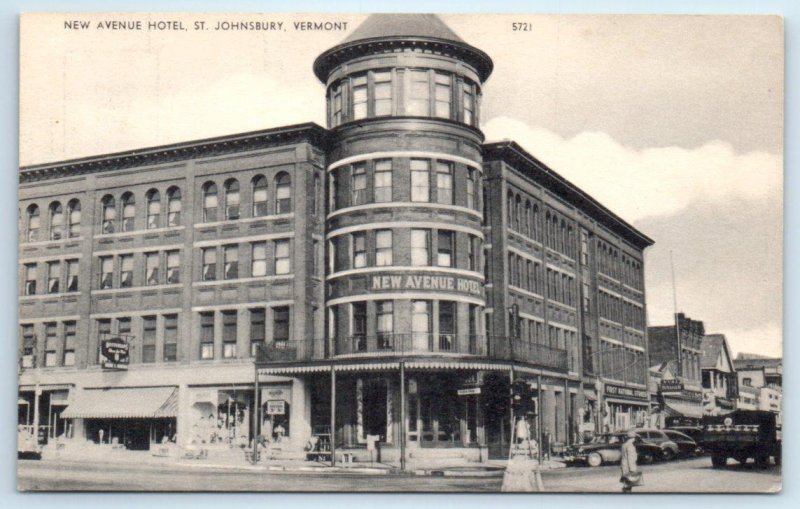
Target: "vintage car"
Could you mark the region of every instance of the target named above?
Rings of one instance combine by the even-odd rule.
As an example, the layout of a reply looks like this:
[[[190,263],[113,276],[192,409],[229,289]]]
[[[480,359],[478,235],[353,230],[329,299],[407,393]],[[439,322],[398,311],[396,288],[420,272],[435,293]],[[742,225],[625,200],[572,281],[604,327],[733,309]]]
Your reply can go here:
[[[655,429],[638,428],[634,430],[643,441],[659,446],[661,450],[661,459],[667,460],[671,460],[679,456],[680,450],[677,444],[668,437],[663,430]]]
[[[563,458],[567,464],[584,464],[592,467],[619,462],[621,457],[620,447],[626,439],[625,433],[595,435],[589,443],[571,445],[566,448]],[[655,460],[663,457],[662,448],[658,445],[647,442],[637,436],[634,443],[637,450],[638,462],[643,463],[650,463]]]
[[[687,435],[678,431],[669,429],[662,430],[669,439],[677,445],[679,451],[678,456],[685,457],[696,455],[698,451],[698,445],[696,441]]]

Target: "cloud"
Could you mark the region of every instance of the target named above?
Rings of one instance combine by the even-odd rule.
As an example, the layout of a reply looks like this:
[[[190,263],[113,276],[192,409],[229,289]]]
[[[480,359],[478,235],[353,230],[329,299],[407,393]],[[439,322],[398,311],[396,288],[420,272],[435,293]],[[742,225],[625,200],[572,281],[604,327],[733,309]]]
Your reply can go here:
[[[584,132],[567,139],[546,129],[533,127],[515,118],[500,116],[490,120],[483,128],[488,140],[512,139],[553,169],[606,205],[626,220],[633,221],[653,216],[673,215],[698,201],[718,203],[733,199],[756,200],[782,200],[783,172],[781,155],[762,152],[736,153],[730,144],[720,141],[709,142],[697,148],[664,147],[635,150],[621,144],[603,132]]]

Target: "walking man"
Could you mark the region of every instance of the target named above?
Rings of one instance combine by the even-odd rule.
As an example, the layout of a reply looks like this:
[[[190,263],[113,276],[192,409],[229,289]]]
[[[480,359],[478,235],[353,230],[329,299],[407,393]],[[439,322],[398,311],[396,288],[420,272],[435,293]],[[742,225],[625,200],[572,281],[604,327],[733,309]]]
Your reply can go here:
[[[620,481],[623,485],[622,490],[623,493],[630,493],[633,486],[639,486],[643,485],[642,473],[638,471],[637,458],[637,453],[635,445],[636,434],[633,430],[627,431],[627,438],[621,447],[621,476]]]

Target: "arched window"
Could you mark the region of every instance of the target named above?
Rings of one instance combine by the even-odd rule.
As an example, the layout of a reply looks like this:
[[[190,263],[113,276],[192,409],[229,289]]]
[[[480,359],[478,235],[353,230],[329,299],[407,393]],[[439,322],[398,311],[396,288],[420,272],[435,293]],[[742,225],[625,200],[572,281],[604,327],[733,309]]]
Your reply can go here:
[[[121,196],[122,212],[122,232],[128,232],[135,230],[135,198],[133,193],[127,192]]]
[[[203,186],[203,218],[204,222],[212,222],[217,221],[218,204],[217,187],[215,183],[211,182],[206,182]]]
[[[160,227],[160,216],[161,210],[160,193],[155,189],[151,189],[146,193],[147,217],[147,229],[154,229]]]
[[[515,222],[514,226],[515,230],[520,231],[521,229],[522,217],[522,212],[521,199],[520,195],[515,195]]]
[[[168,227],[178,226],[181,221],[181,211],[182,205],[181,198],[181,190],[177,187],[172,187],[167,190],[167,204],[168,214],[167,223]]]
[[[52,202],[49,208],[50,216],[50,240],[59,240],[63,238],[64,217],[63,212],[63,208],[60,202]]]
[[[252,180],[253,206],[253,217],[257,217],[266,216],[268,213],[267,201],[268,197],[267,179],[262,175],[256,175]]]
[[[225,195],[225,220],[237,220],[240,216],[240,187],[238,181],[235,179],[229,179],[224,183]]]
[[[510,190],[507,195],[507,224],[509,228],[513,228],[514,222],[514,198],[513,194]]]
[[[288,173],[282,172],[275,177],[276,195],[276,213],[279,214],[290,213],[292,209],[291,178]]]
[[[40,211],[38,206],[32,203],[27,210],[27,242],[33,242],[39,240],[40,218]]]
[[[79,237],[81,232],[81,205],[79,200],[73,199],[68,204],[68,236],[72,238]]]
[[[102,205],[102,232],[105,234],[113,233],[115,230],[116,212],[115,201],[114,197],[110,195],[105,195],[101,201]]]

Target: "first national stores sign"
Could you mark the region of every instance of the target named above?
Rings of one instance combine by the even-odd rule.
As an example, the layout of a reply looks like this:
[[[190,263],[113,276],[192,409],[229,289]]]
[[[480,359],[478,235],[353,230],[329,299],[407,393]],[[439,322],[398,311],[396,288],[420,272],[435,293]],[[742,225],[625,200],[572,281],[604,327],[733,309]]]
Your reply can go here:
[[[103,340],[101,343],[100,354],[100,364],[103,369],[118,370],[127,370],[129,362],[129,344],[122,339],[117,338]]]
[[[482,285],[480,282],[467,278],[451,276],[433,275],[379,275],[371,277],[370,290],[437,290],[456,291],[476,295],[481,295]]]

